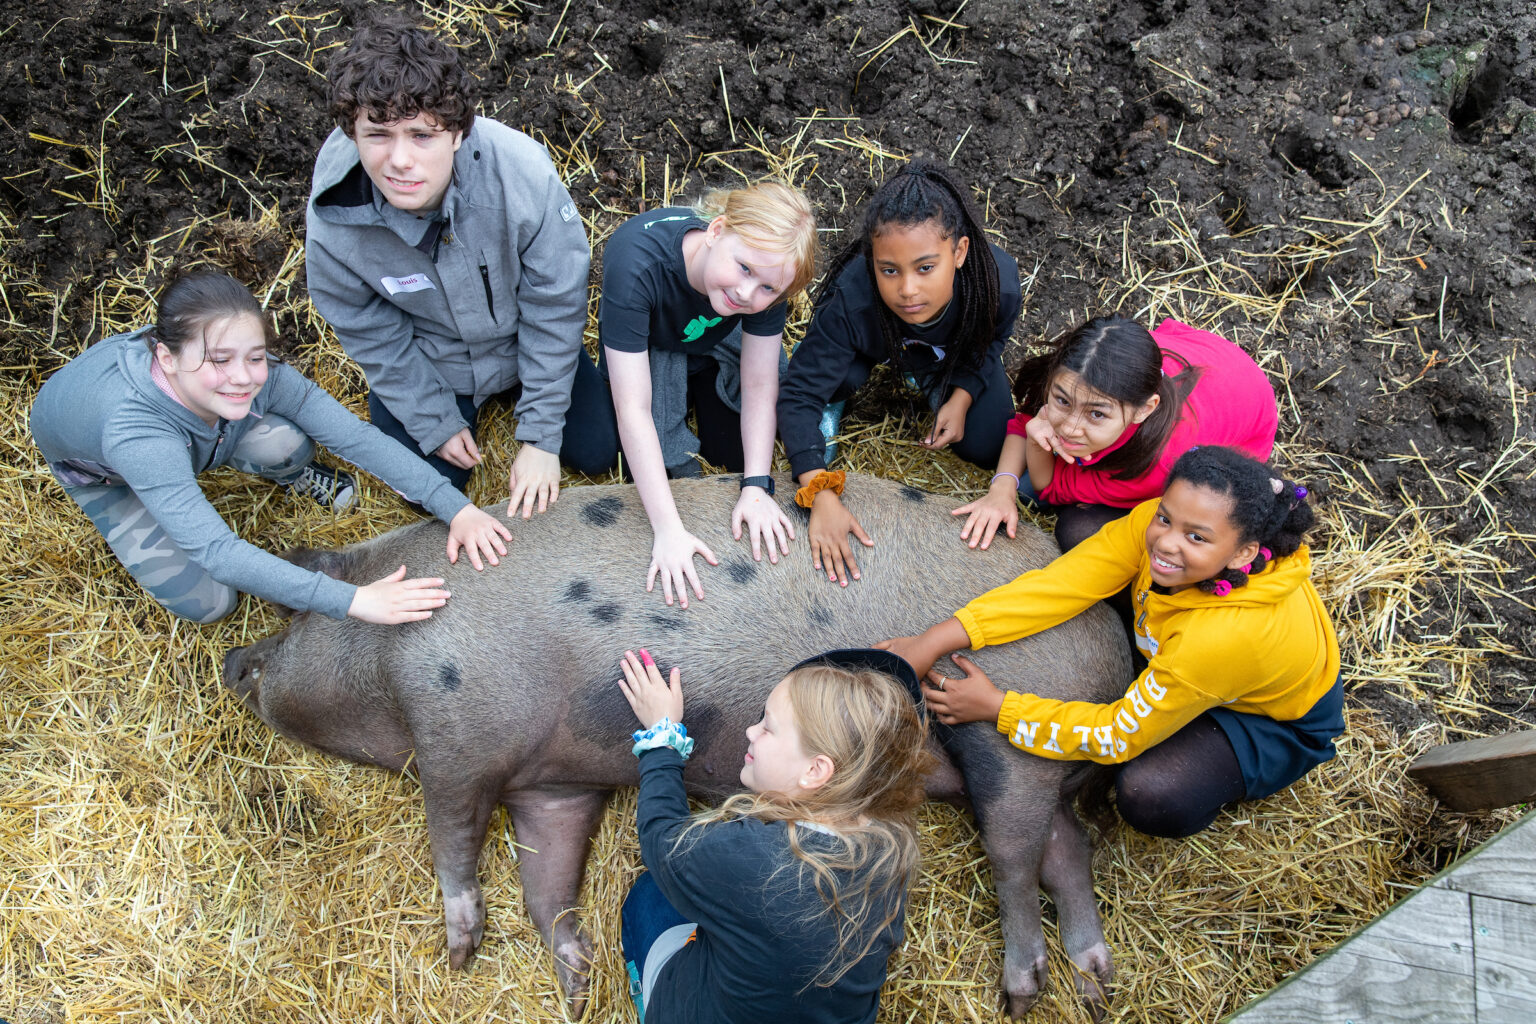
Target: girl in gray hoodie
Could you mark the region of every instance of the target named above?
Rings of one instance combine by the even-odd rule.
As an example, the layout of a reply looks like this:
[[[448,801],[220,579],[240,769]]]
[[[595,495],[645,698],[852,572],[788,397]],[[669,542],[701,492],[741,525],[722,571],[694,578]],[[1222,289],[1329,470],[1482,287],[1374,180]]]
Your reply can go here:
[[[204,471],[225,464],[278,481],[334,507],[351,504],[355,485],[350,475],[313,465],[314,439],[372,473],[449,523],[447,557],[455,563],[462,548],[476,569],[499,562],[511,533],[398,443],[357,418],[319,386],[268,355],[269,325],[252,293],[226,274],[197,274],[177,280],[162,293],[155,324],[103,340],[61,368],[43,386],[31,410],[31,431],[53,474],[106,538],[115,555],[155,600],[175,615],[207,624],[230,614],[243,591],[294,609],[387,624],[426,619],[450,597],[440,578],[406,578],[406,567],[361,588],[296,566],[239,539],[205,498],[195,478]]]

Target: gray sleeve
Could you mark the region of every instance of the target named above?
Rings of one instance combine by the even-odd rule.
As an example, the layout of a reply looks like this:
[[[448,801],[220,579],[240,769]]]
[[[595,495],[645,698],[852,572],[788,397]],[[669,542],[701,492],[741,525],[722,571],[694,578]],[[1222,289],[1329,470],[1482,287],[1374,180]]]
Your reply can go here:
[[[123,477],[167,536],[197,565],[215,579],[240,591],[301,611],[315,610],[338,620],[345,617],[357,589],[354,585],[299,567],[239,538],[209,503],[198,484],[189,461],[184,438],[167,435],[122,440],[106,449],[105,458]]]
[[[292,420],[307,436],[383,481],[387,485],[427,508],[446,524],[471,501],[418,455],[356,416],[321,387],[284,364],[274,367],[267,386],[269,391],[268,410]]]
[[[329,252],[317,237],[322,231],[311,217],[305,245],[307,286],[314,307],[333,329],[343,349],[363,370],[370,389],[399,421],[424,454],[431,454],[467,425],[457,411],[456,396],[415,340],[411,316],[386,301],[363,279]]]
[[[526,242],[521,242],[517,303],[519,315],[518,338],[518,374],[524,390],[516,405],[516,439],[553,453],[559,453],[578,358],[583,357],[583,334],[586,323],[590,251],[579,212],[543,149],[539,153],[543,166],[541,222],[525,229]]]

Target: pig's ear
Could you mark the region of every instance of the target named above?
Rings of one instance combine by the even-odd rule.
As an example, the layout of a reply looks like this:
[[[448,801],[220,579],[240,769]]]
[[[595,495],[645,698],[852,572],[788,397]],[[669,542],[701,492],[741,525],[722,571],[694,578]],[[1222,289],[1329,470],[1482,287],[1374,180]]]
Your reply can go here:
[[[344,552],[332,549],[316,549],[299,547],[290,549],[280,556],[299,567],[313,571],[320,572],[339,580],[345,580],[345,572],[347,565],[347,558]]]

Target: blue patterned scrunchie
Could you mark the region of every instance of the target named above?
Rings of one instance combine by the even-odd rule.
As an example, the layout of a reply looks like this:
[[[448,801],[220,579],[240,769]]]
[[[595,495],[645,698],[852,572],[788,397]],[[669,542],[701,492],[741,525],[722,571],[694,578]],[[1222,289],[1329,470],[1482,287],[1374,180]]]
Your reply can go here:
[[[686,728],[682,723],[674,722],[668,717],[664,717],[649,729],[634,731],[631,736],[634,741],[632,753],[638,756],[644,751],[661,747],[670,747],[686,760],[690,756],[694,748],[695,741],[688,736]]]

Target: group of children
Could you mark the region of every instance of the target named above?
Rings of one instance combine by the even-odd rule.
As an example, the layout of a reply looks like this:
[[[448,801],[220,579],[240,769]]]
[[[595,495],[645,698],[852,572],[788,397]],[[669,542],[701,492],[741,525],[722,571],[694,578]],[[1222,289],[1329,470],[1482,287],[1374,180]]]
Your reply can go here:
[[[624,655],[620,684],[640,723],[640,841],[648,869],[624,905],[624,946],[643,1020],[872,1021],[918,859],[913,817],[926,771],[924,713],[950,725],[987,720],[1029,755],[1113,764],[1119,813],[1140,830],[1176,837],[1206,828],[1224,805],[1277,792],[1329,757],[1343,725],[1338,642],[1312,583],[1305,534],[1314,521],[1305,488],[1268,468],[1278,412],[1266,375],[1232,342],[1170,319],[1151,330],[1121,317],[1096,318],[1057,340],[1009,381],[1001,357],[1022,308],[1018,263],[989,239],[967,188],[942,164],[914,160],[881,184],[822,277],[805,336],[787,363],[782,342],[787,302],[817,276],[815,212],[799,190],[773,182],[709,193],[694,206],[650,210],[622,223],[604,247],[597,363],[583,351],[589,252],[579,212],[542,146],[475,111],[467,76],[448,44],[412,26],[384,20],[363,28],[329,69],[335,129],[318,155],[307,214],[306,255],[310,298],[367,377],[369,423],[271,355],[270,321],[247,289],[222,274],[184,276],[164,289],[153,324],[98,342],[47,380],[32,410],[32,433],[52,472],[144,589],[176,616],[213,623],[246,591],[292,608],[389,624],[423,619],[450,599],[441,578],[407,578],[407,567],[360,588],[296,567],[237,538],[200,492],[197,474],[228,463],[339,507],[355,500],[355,480],[312,461],[317,441],[448,523],[447,557],[496,566],[513,535],[462,493],[480,453],[478,416],[493,396],[515,402],[517,453],[510,466],[507,515],[540,513],[558,498],[561,464],[588,475],[612,470],[621,452],[654,529],[647,591],[659,580],[667,604],[705,596],[694,556],[717,562],[674,505],[667,479],[700,472],[696,457],[742,475],[731,530],[772,562],[789,555],[796,527],[774,496],[773,443],[781,437],[808,525],[812,565],[842,587],[859,578],[854,544],[875,544],[842,501],[846,476],[830,469],[843,403],[884,363],[924,395],[934,419],[919,443],[997,470],[986,494],[958,509],[960,542],[982,549],[1016,533],[1020,501],[1056,512],[1060,559],[986,593],[917,637],[869,638],[879,649],[833,652],[793,669],[770,695],[740,774],[749,793],[701,815],[689,813],[681,769],[689,753],[679,669],[665,679],[648,652]],[[958,679],[933,670],[944,653],[1008,642],[1059,623],[1101,599],[1118,603],[1145,667],[1114,704],[1048,701],[1015,684],[1006,693],[958,654]]]

